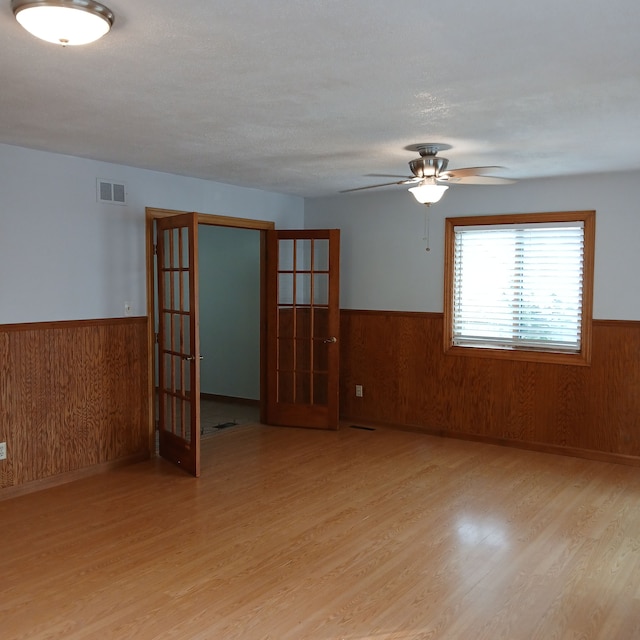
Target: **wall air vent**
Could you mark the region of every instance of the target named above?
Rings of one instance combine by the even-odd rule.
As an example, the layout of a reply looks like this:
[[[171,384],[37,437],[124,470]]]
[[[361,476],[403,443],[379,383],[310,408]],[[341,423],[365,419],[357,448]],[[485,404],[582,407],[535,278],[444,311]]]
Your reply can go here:
[[[121,182],[116,182],[109,180],[97,179],[97,198],[98,202],[102,202],[119,205],[126,205],[126,185]]]

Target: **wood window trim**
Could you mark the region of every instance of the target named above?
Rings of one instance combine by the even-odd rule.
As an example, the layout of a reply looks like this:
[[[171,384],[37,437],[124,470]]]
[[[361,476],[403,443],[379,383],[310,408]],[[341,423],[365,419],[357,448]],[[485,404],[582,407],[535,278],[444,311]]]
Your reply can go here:
[[[445,218],[444,298],[444,350],[446,355],[549,363],[564,365],[589,366],[591,362],[592,324],[595,241],[595,210],[580,211],[487,215]],[[581,352],[576,354],[568,354],[538,351],[495,349],[453,346],[453,335],[454,243],[454,227],[460,226],[529,223],[567,222],[581,221],[584,225],[583,292],[581,326]]]

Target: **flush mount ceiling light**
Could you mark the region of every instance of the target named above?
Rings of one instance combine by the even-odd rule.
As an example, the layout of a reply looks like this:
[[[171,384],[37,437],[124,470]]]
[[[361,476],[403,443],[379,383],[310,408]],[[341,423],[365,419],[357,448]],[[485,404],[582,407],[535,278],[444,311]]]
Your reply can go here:
[[[113,24],[114,15],[107,7],[92,0],[12,0],[11,6],[18,23],[33,35],[45,41],[64,46],[88,44],[97,40],[109,32]]]
[[[423,179],[418,186],[410,188],[409,190],[418,202],[428,206],[439,201],[449,187],[446,185],[437,184],[436,179],[432,177]]]

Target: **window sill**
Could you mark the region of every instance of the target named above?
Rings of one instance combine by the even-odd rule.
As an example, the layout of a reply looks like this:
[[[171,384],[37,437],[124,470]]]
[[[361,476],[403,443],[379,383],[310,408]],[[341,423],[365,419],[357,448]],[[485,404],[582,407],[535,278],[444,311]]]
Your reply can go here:
[[[578,366],[590,366],[590,354],[582,352],[577,354],[558,353],[552,352],[518,350],[514,349],[495,349],[487,348],[454,346],[450,345],[445,350],[446,355],[468,357],[530,362]]]

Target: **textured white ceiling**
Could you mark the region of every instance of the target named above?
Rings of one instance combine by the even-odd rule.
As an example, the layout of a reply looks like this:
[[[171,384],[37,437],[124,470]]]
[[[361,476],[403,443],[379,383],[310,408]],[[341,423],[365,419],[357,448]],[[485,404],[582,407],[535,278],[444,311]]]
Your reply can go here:
[[[0,9],[0,142],[309,197],[324,195],[385,180],[366,176],[370,173],[410,174],[406,163],[416,155],[403,147],[420,141],[451,144],[449,167],[500,165],[506,167],[501,176],[520,178],[640,169],[640,4],[635,0],[481,0],[431,1],[411,0],[104,0],[117,17],[112,33],[91,46],[62,48],[34,39],[13,18],[9,0]]]

